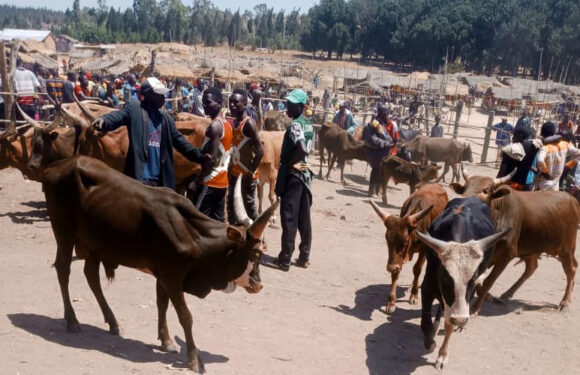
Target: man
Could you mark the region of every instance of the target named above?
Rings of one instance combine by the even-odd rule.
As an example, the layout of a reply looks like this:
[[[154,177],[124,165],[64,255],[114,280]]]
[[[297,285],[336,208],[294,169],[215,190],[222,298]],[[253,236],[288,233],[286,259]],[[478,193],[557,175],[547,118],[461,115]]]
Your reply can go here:
[[[580,160],[580,150],[571,145],[560,137],[552,137],[556,135],[557,127],[553,122],[547,122],[542,125],[541,131],[541,135],[543,139],[544,145],[540,150],[537,157],[537,166],[540,173],[535,183],[537,190],[551,190],[555,191],[559,190],[559,181],[564,169],[567,157],[574,160]]]
[[[173,147],[190,161],[204,165],[212,159],[209,155],[203,155],[199,149],[190,144],[178,130],[172,117],[168,113],[158,110],[164,105],[165,95],[169,90],[156,78],[150,77],[143,83],[142,88],[143,101],[131,100],[125,104],[124,108],[118,111],[114,111],[96,119],[92,125],[97,131],[112,131],[123,125],[128,127],[129,145],[125,165],[125,174],[149,186],[162,186],[175,189],[175,183],[173,155]]]
[[[565,114],[562,118],[561,122],[558,125],[558,132],[561,133],[566,130],[572,132],[573,132],[573,123],[570,119],[568,114]]]
[[[385,156],[389,155],[394,143],[392,139],[381,124],[375,119],[364,128],[363,131],[364,151],[372,168],[370,178],[368,196],[371,197],[377,194],[381,185],[380,170],[381,161]],[[379,112],[381,111],[381,107],[385,107],[382,104],[379,108]]]
[[[59,78],[55,71],[50,70],[50,77],[45,81],[47,94],[55,101],[58,103],[63,103],[63,93],[65,82]]]
[[[444,133],[443,127],[440,125],[441,118],[440,114],[436,114],[435,117],[435,123],[432,128],[430,133],[430,137],[443,137]]]
[[[515,173],[511,180],[510,186],[516,190],[525,191],[531,191],[533,188],[533,184],[535,177],[535,169],[537,155],[539,150],[542,146],[542,141],[533,137],[532,133],[522,126],[518,129],[514,129],[513,134],[513,143],[506,145],[501,149],[502,155],[502,160],[497,177],[500,178],[510,174],[515,168]]]
[[[251,103],[246,106],[246,115],[251,118],[257,123],[259,119],[258,111],[260,98],[264,97],[263,96],[263,91],[257,88],[252,90],[252,99]],[[265,112],[262,113],[265,114]]]
[[[193,114],[200,116],[205,116],[203,101],[203,93],[205,89],[205,80],[199,78],[197,81],[197,85],[193,92],[192,96],[193,102]]]
[[[397,149],[396,145],[400,138],[400,137],[397,125],[393,122],[392,117],[389,112],[388,106],[384,104],[379,104],[377,110],[377,117],[376,119],[383,128],[386,134],[390,137],[394,144],[389,153],[391,155],[397,155]]]
[[[63,98],[62,102],[65,103],[73,103],[74,101],[74,93],[75,87],[76,77],[74,72],[68,72],[67,75],[67,79],[64,83],[63,92]]]
[[[511,143],[510,137],[514,129],[512,125],[507,122],[507,118],[503,117],[505,118],[501,118],[501,122],[496,124],[492,126],[492,130],[497,131],[495,143],[497,147],[496,164],[497,165],[499,161],[501,153],[501,149]]]
[[[515,126],[517,127],[515,128],[522,127],[530,127],[531,123],[531,119],[530,119],[527,111],[525,109],[522,113],[522,114],[518,119]]]
[[[355,124],[354,118],[350,110],[347,109],[347,102],[343,100],[339,102],[339,107],[338,111],[336,111],[333,119],[333,123],[337,124],[339,127],[353,135],[356,127],[356,122]]]
[[[239,218],[235,217],[234,204],[233,205],[234,188],[238,177],[242,175],[241,190],[246,211],[251,220],[256,220],[258,217],[258,211],[256,201],[256,190],[258,183],[257,169],[263,157],[263,149],[258,134],[258,129],[255,120],[246,115],[246,107],[248,103],[246,91],[242,89],[235,89],[230,97],[229,102],[230,113],[232,117],[233,132],[232,145],[232,154],[231,167],[229,172],[228,207],[228,220],[231,225],[241,225]]]
[[[312,202],[311,184],[312,178],[312,173],[307,167],[308,156],[312,148],[314,135],[314,129],[312,125],[304,116],[304,112],[307,101],[307,94],[299,89],[295,89],[287,97],[287,115],[294,120],[286,130],[283,141],[280,158],[280,165],[275,188],[276,195],[281,198],[280,212],[282,229],[281,250],[277,259],[278,268],[288,272],[295,245],[296,232],[299,231],[301,239],[299,247],[300,254],[296,266],[308,268],[309,264],[312,236],[311,228],[310,209]]]
[[[132,100],[136,100],[139,98],[138,97],[135,85],[136,85],[136,76],[133,74],[129,74],[127,77],[127,82],[124,84],[123,89],[123,101],[126,103]]]
[[[228,188],[228,168],[231,155],[230,150],[232,143],[232,127],[221,115],[221,111],[223,100],[222,94],[220,88],[212,87],[203,92],[202,102],[204,109],[204,113],[210,116],[211,122],[205,133],[205,139],[202,148],[203,152],[209,154],[214,162],[203,167],[200,175],[197,180],[198,183],[191,200],[200,211],[207,216],[218,221],[225,222],[225,199]]]
[[[325,111],[329,109],[330,105],[330,99],[331,101],[330,93],[327,87],[326,89],[325,87],[322,99],[323,107],[323,108]]]
[[[32,118],[39,119],[39,106],[38,99],[36,98],[36,93],[40,91],[41,86],[35,75],[32,71],[25,69],[20,58],[17,58],[17,67],[14,73],[14,89],[16,94],[18,95],[17,102],[25,113]],[[17,118],[21,120],[22,119],[18,110],[17,113]]]
[[[409,117],[411,117],[417,115],[419,106],[421,104],[417,95],[415,95],[412,102],[410,103],[409,108]]]

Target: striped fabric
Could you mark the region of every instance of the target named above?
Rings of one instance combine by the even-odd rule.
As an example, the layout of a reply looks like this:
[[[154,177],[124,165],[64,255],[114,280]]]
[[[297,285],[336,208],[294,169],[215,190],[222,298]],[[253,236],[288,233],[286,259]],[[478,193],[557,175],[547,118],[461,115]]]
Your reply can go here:
[[[540,175],[537,179],[535,183],[537,190],[552,190],[557,191],[559,188],[559,180],[563,172],[565,165],[567,156],[580,161],[580,150],[576,148],[566,141],[561,141],[556,144],[548,144],[543,146],[540,150],[537,157],[537,165],[539,170],[549,175],[552,178],[548,179]]]

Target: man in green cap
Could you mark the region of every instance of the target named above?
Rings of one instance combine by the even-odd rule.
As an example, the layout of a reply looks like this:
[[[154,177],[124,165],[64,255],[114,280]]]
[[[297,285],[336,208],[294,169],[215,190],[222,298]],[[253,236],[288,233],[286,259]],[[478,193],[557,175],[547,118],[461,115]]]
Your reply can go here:
[[[280,158],[280,166],[277,178],[275,192],[281,199],[280,211],[282,228],[281,249],[277,259],[277,266],[284,271],[288,271],[295,246],[296,231],[300,232],[301,242],[299,246],[300,255],[295,265],[308,269],[312,235],[311,229],[310,208],[312,201],[312,195],[310,187],[312,179],[312,173],[307,167],[308,156],[313,146],[314,132],[313,127],[309,120],[304,117],[304,111],[307,100],[306,92],[296,88],[287,97],[287,115],[294,120],[286,131],[284,136]]]

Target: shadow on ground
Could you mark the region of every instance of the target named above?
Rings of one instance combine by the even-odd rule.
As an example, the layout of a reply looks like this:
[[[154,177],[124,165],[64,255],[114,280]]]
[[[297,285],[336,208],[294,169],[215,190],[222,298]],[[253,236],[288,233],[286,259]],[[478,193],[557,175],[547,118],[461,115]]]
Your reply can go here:
[[[114,357],[132,362],[141,363],[160,362],[166,364],[173,364],[177,362],[176,367],[186,367],[187,360],[185,343],[176,336],[175,343],[181,347],[180,353],[166,353],[158,351],[158,346],[150,345],[131,339],[113,335],[106,330],[86,324],[80,324],[81,333],[70,333],[66,331],[64,319],[58,319],[35,314],[16,313],[6,315],[14,326],[39,337],[47,341],[67,347],[101,352]],[[206,364],[228,362],[228,358],[222,355],[200,351],[202,361]]]
[[[36,222],[48,221],[48,213],[46,207],[46,203],[43,201],[29,201],[21,203],[24,207],[25,206],[33,208],[34,209],[29,211],[9,212],[0,215],[0,217],[9,217],[13,223],[18,224],[32,224]]]

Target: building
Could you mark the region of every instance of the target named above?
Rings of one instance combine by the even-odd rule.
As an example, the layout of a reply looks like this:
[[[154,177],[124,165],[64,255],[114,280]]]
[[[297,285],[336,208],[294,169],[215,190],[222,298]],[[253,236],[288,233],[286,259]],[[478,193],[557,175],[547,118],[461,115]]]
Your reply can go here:
[[[54,37],[50,30],[37,30],[15,29],[7,29],[0,31],[0,40],[5,41],[11,41],[16,39],[23,40],[32,40],[38,42],[43,43],[47,49],[54,51],[56,50],[56,42]]]
[[[60,53],[68,53],[74,50],[74,45],[80,43],[79,41],[67,35],[63,34],[59,35],[57,35],[55,39],[56,41],[56,51]]]

